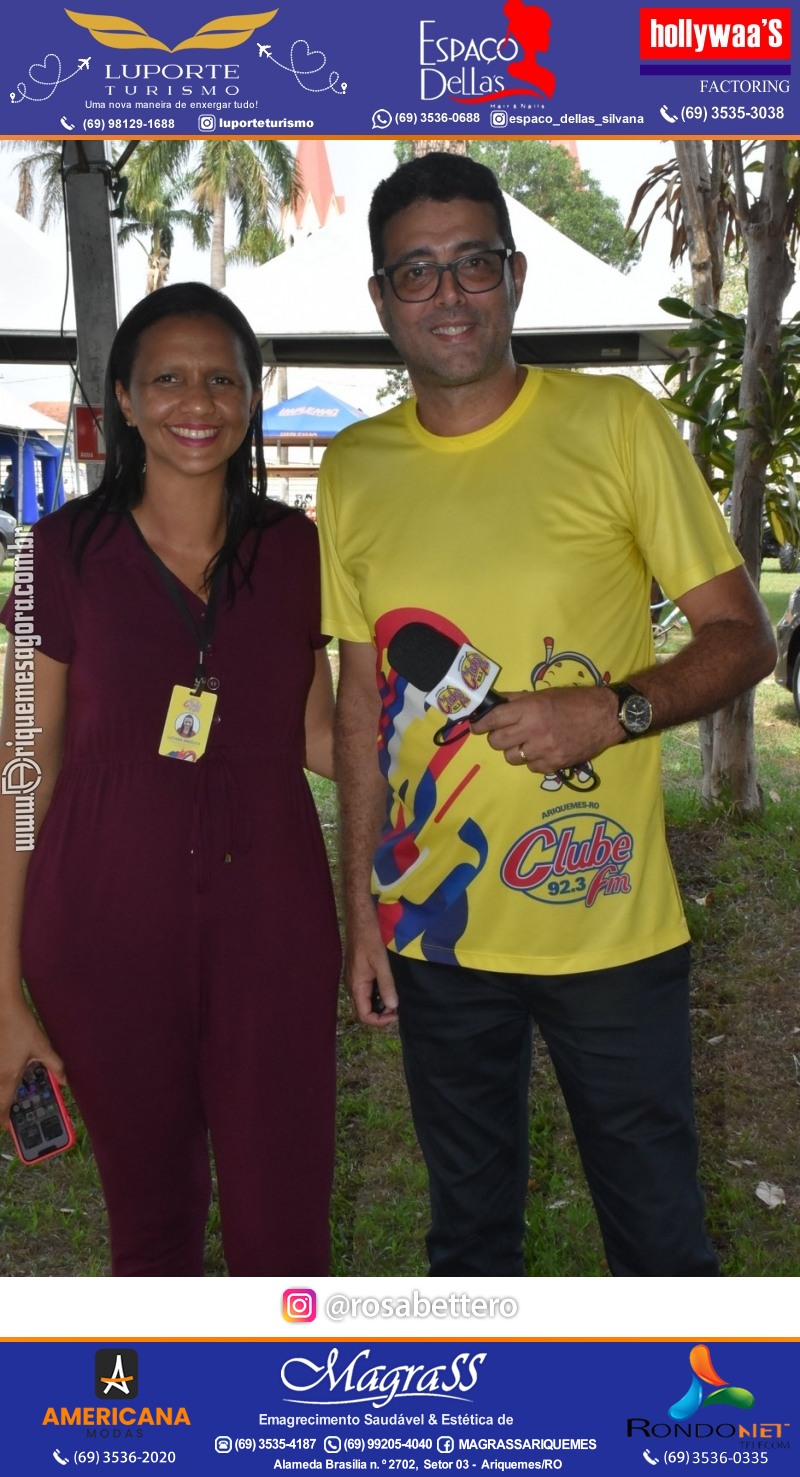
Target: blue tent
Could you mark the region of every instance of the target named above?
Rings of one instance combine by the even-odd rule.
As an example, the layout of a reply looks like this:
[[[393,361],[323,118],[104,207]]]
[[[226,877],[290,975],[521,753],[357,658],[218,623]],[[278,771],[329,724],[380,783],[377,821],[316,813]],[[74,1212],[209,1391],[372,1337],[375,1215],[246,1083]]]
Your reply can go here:
[[[269,440],[301,439],[306,440],[310,437],[329,440],[345,427],[364,417],[363,412],[338,399],[320,387],[315,387],[310,390],[265,408],[263,412],[263,429],[265,438]]]
[[[64,502],[64,491],[62,479],[56,480],[61,453],[60,449],[34,433],[21,429],[0,429],[0,456],[9,458],[12,466],[15,513],[19,523],[34,524],[42,514],[50,512]],[[38,502],[36,467],[37,462],[41,471],[42,505]]]

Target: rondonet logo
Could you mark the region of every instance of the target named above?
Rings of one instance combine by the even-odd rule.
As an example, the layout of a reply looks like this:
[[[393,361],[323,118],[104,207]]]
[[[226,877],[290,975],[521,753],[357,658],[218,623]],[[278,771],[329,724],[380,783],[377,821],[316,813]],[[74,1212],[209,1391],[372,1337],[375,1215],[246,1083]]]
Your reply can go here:
[[[640,61],[683,60],[733,62],[765,62],[791,60],[791,8],[763,9],[736,7],[695,8],[659,7],[640,10]]]
[[[277,13],[277,9],[263,13],[220,17],[201,26],[196,33],[173,46],[151,36],[141,25],[127,18],[105,14],[82,13],[66,10],[66,14],[73,23],[85,29],[98,44],[111,48],[132,50],[151,49],[173,52],[189,49],[228,49],[242,45],[251,38],[255,31],[270,22]]]
[[[686,1394],[669,1408],[669,1414],[675,1421],[694,1416],[701,1407],[713,1406],[723,1404],[746,1408],[752,1407],[755,1403],[753,1394],[744,1388],[733,1385],[718,1375],[713,1365],[710,1352],[707,1346],[700,1344],[692,1348],[689,1355],[691,1382]]]
[[[542,823],[523,833],[511,847],[501,867],[501,879],[507,886],[541,902],[556,904],[582,903],[585,907],[592,907],[599,896],[610,896],[631,893],[631,881],[627,868],[633,853],[633,837],[614,820],[592,811],[570,811],[563,817]]]

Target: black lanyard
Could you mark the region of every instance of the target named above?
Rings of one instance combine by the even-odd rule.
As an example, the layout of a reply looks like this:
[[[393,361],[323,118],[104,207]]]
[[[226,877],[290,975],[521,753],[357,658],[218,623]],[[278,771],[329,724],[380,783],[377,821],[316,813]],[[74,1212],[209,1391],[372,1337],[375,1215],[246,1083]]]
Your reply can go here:
[[[219,592],[222,571],[217,567],[212,576],[209,591],[209,596],[204,615],[198,621],[191,611],[182,592],[181,585],[173,573],[164,563],[148,543],[130,511],[127,515],[137,535],[149,554],[161,579],[171,603],[189,629],[198,646],[198,656],[196,665],[193,692],[197,694],[203,691],[206,685],[205,666],[205,656],[211,645],[216,622]]]

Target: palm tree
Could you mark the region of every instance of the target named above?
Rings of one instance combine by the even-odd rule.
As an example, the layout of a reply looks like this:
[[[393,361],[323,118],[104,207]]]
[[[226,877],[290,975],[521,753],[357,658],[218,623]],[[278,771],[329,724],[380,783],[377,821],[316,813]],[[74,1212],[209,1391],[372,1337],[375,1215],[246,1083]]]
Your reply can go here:
[[[174,185],[185,179],[197,204],[210,223],[211,257],[210,284],[220,289],[225,286],[225,215],[227,201],[232,203],[237,225],[237,259],[263,262],[279,250],[276,213],[280,207],[294,202],[300,185],[294,157],[286,144],[273,139],[231,140],[210,139],[204,142],[157,140],[139,145],[142,188],[148,189],[147,180],[168,180]]]
[[[18,181],[18,192],[16,212],[29,222],[33,219],[37,203],[37,184],[41,191],[40,226],[43,230],[57,220],[63,207],[62,152],[60,144],[43,142],[38,146],[31,146],[31,140],[7,140],[0,144],[2,149],[26,150],[23,157],[14,168]]]
[[[153,177],[141,152],[137,151],[126,166],[127,188],[124,199],[123,222],[118,232],[118,242],[123,245],[130,240],[136,240],[147,256],[146,289],[148,293],[163,287],[167,282],[177,226],[184,225],[190,230],[196,247],[202,250],[210,245],[208,213],[196,207],[188,210],[177,203],[188,194],[192,180],[187,176],[172,179]],[[140,239],[143,234],[149,238],[147,244]]]
[[[301,184],[294,157],[285,143],[271,139],[186,141],[158,140],[128,143],[115,163],[124,170],[128,187],[119,239],[124,242],[149,230],[148,291],[166,282],[176,225],[187,224],[201,250],[211,244],[210,285],[221,288],[225,285],[226,261],[266,262],[283,249],[276,216],[281,207],[294,204]],[[11,141],[0,146],[27,150],[16,169],[19,179],[18,212],[31,220],[35,209],[37,176],[41,179],[42,201],[39,220],[43,227],[58,218],[63,204],[60,145],[31,148],[28,141]],[[225,254],[225,212],[228,199],[232,203],[237,224],[237,244],[232,252]],[[178,202],[186,195],[194,196],[194,209],[182,208]]]
[[[278,223],[275,217],[275,207],[293,203],[297,194],[298,184],[294,158],[286,145],[274,140],[214,140],[204,143],[195,179],[194,195],[199,204],[210,211],[212,219],[210,284],[221,289],[225,284],[225,209],[227,200],[231,200],[236,218],[239,249],[260,247],[264,241],[250,235],[252,228],[265,225],[273,234]]]

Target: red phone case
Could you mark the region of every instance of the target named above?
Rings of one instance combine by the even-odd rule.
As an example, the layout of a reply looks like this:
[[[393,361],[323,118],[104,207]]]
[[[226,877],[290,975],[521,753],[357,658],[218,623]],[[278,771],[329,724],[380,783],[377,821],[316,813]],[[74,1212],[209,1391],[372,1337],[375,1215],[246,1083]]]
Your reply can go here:
[[[72,1147],[75,1142],[75,1133],[58,1084],[50,1072],[42,1063],[35,1061],[27,1065],[11,1107],[10,1127],[18,1157],[24,1165],[37,1164]]]

